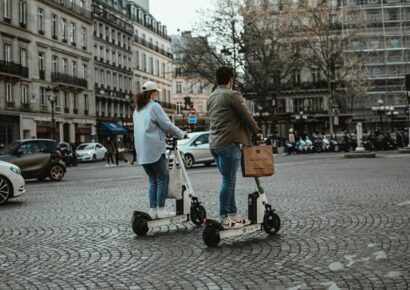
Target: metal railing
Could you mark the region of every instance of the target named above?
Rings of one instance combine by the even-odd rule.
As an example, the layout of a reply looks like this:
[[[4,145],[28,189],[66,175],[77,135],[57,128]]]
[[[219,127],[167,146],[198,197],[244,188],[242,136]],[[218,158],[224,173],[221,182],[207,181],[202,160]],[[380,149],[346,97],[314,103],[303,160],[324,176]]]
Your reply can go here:
[[[172,53],[168,52],[163,49],[159,48],[158,46],[148,42],[144,39],[135,35],[134,36],[134,41],[143,45],[165,56],[171,59],[173,59],[173,57]]]
[[[6,73],[8,74],[17,75],[23,77],[28,78],[29,73],[29,69],[26,67],[22,66],[22,65],[11,62],[7,62],[2,60],[0,60],[0,72]]]
[[[47,1],[55,3],[79,15],[88,19],[91,19],[91,12],[80,6],[67,0],[47,0]]]
[[[53,82],[60,82],[73,85],[84,87],[87,87],[87,80],[82,78],[80,78],[63,73],[54,72],[53,74],[52,72],[51,78]]]

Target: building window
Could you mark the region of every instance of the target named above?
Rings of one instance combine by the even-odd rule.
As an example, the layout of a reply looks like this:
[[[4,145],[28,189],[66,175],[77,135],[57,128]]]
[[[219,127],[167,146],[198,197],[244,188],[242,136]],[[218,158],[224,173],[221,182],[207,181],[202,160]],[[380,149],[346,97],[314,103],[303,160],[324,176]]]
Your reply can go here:
[[[19,3],[19,21],[21,25],[25,27],[27,23],[27,17],[26,4],[24,0],[20,0]]]
[[[296,85],[300,85],[301,81],[301,77],[300,72],[301,71],[297,70],[293,72],[293,84]]]
[[[70,35],[70,40],[71,44],[75,45],[76,41],[75,40],[76,28],[76,24],[72,22],[71,24]]]
[[[47,106],[46,90],[46,88],[42,87],[40,87],[40,101],[42,106]]]
[[[26,85],[22,85],[21,88],[21,103],[24,104],[28,104],[28,100],[27,87]]]
[[[78,96],[79,95],[75,94],[73,96],[73,101],[74,109],[77,110],[78,110]]]
[[[69,107],[69,96],[67,92],[64,92],[64,106],[67,110]]]
[[[87,65],[83,64],[83,71],[82,75],[84,79],[87,79]]]
[[[314,68],[313,70],[312,68],[312,82],[314,83],[318,83],[320,80],[320,70],[318,68]]]
[[[150,57],[150,73],[153,74],[154,72],[154,64],[153,59],[154,58]]]
[[[85,27],[82,27],[81,30],[81,46],[84,48],[86,48],[86,44],[87,32]]]
[[[4,61],[6,62],[10,62],[12,61],[11,52],[11,46],[8,44],[4,44]]]
[[[63,18],[62,19],[61,25],[62,33],[62,38],[64,42],[67,42],[67,20]]]
[[[89,99],[88,95],[84,95],[84,110],[88,112],[89,108]]]
[[[77,63],[74,61],[72,61],[72,76],[77,76]]]
[[[63,68],[62,66],[63,73],[67,74],[68,72],[68,60],[64,58],[63,57],[62,64]]]
[[[58,57],[54,55],[52,57],[52,72],[54,73],[58,72]]]
[[[23,67],[27,67],[27,50],[23,48],[21,48],[20,51],[20,63]]]
[[[38,8],[38,30],[39,34],[44,35],[44,9],[40,8]]]
[[[182,93],[182,83],[180,82],[176,82],[176,93]]]
[[[4,18],[10,19],[10,0],[3,0],[3,14]]]
[[[147,62],[146,55],[144,54],[142,54],[142,69],[145,73],[147,70]]]
[[[44,80],[45,78],[45,72],[44,57],[44,53],[42,52],[40,52],[38,56],[39,57],[38,61],[39,59],[39,67],[40,79]]]
[[[6,83],[6,102],[13,102],[13,94],[12,90],[13,88],[11,83]]]
[[[52,37],[53,39],[57,39],[57,15],[53,14],[51,19],[52,25],[51,30],[52,28]]]
[[[162,63],[162,77],[165,78],[165,72],[166,74],[165,69],[165,63]]]

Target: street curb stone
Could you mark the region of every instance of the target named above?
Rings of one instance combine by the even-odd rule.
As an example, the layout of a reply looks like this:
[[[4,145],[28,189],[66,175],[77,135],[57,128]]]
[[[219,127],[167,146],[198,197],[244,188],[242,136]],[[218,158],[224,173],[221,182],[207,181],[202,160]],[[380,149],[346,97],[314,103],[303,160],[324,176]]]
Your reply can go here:
[[[376,153],[367,151],[361,151],[359,152],[353,152],[345,153],[344,156],[346,158],[374,158],[376,157]]]

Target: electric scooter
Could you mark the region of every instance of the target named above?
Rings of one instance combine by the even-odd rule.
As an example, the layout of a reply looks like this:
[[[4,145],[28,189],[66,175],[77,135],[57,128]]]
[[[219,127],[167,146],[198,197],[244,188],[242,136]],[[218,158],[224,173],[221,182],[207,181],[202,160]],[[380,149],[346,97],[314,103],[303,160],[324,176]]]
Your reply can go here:
[[[255,179],[258,190],[248,195],[248,221],[241,227],[237,228],[225,229],[221,223],[215,220],[209,219],[205,221],[206,226],[203,232],[203,240],[207,246],[216,247],[222,239],[255,232],[263,229],[267,233],[270,235],[275,235],[280,230],[281,222],[279,217],[269,203],[268,203],[266,195],[258,177],[255,177]]]
[[[186,171],[184,161],[180,151],[177,149],[177,138],[167,138],[167,144],[171,145],[169,155],[173,153],[175,159],[178,153],[181,158],[179,164],[182,170],[183,179],[185,184],[181,187],[182,195],[182,199],[176,200],[176,215],[164,218],[152,219],[150,215],[147,213],[139,211],[134,211],[132,219],[132,229],[135,234],[139,236],[144,236],[149,230],[151,228],[191,221],[197,226],[201,226],[206,218],[206,211],[205,209],[194,195],[194,192]]]

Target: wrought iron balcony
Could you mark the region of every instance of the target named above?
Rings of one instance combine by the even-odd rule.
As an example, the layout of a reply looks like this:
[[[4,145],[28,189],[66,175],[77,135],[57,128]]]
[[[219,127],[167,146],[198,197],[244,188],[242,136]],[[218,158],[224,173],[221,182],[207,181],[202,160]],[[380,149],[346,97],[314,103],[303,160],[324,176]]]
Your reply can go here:
[[[24,67],[19,64],[18,64],[11,62],[6,62],[2,60],[0,60],[0,72],[8,74],[16,75],[21,77],[28,78],[28,74],[29,70],[27,67]]]
[[[57,82],[74,85],[76,86],[87,87],[87,80],[82,78],[80,78],[63,73],[54,72],[51,76],[53,82]]]
[[[66,0],[48,0],[46,1],[51,2],[63,7],[66,9],[71,11],[85,18],[90,19],[91,19],[91,12],[80,6],[70,1]]]

